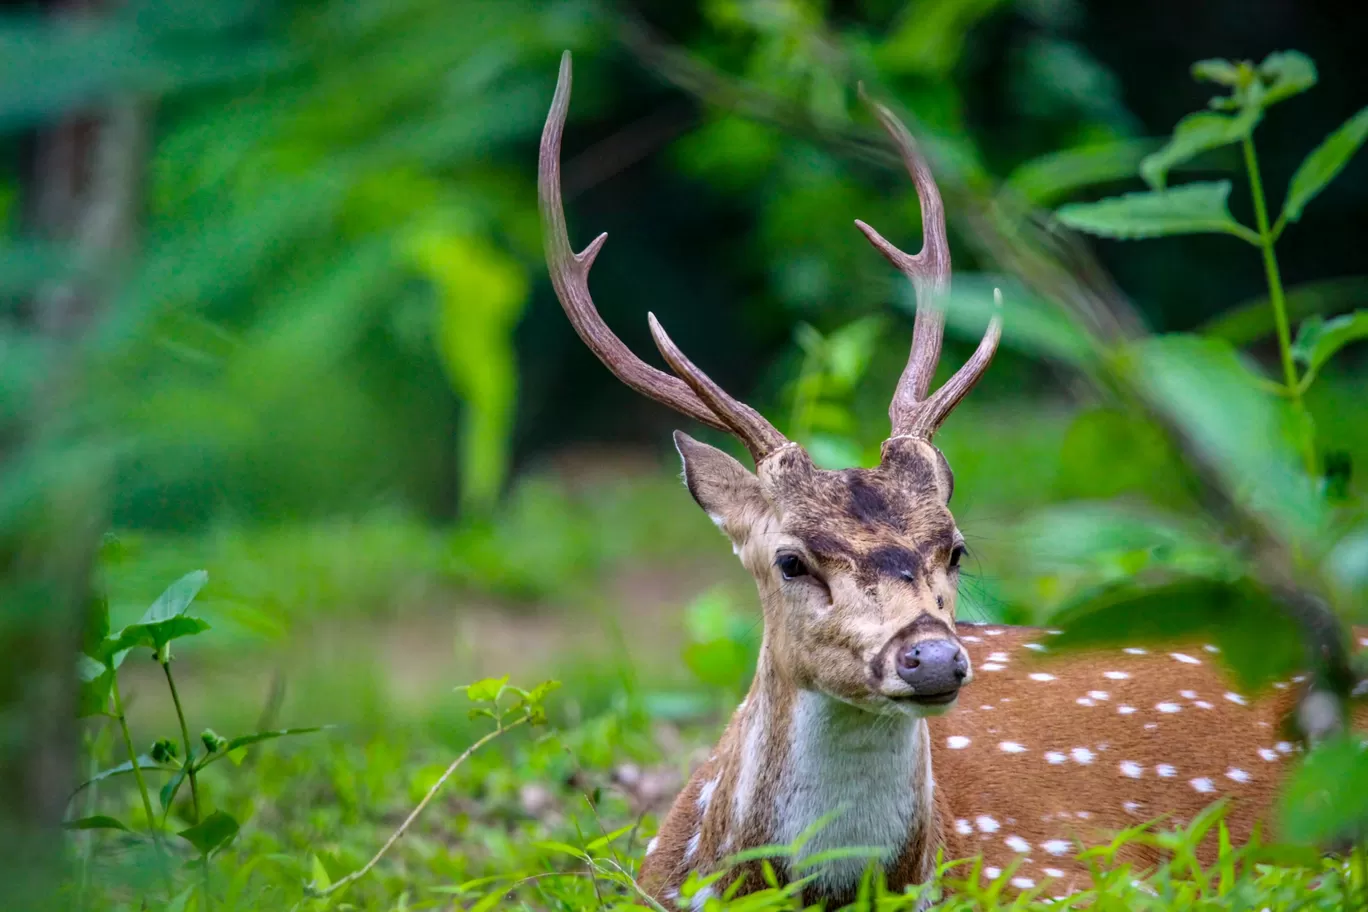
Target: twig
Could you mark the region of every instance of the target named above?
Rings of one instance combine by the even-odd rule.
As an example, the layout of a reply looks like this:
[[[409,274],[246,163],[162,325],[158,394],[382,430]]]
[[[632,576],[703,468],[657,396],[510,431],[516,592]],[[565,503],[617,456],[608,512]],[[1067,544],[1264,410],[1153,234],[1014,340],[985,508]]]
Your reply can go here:
[[[489,742],[529,721],[529,717],[525,716],[507,725],[500,725],[471,745],[450,764],[417,805],[371,859],[364,865],[322,890],[315,890],[310,894],[312,898],[322,898],[337,892],[369,873],[405,833],[455,771],[476,751]]]

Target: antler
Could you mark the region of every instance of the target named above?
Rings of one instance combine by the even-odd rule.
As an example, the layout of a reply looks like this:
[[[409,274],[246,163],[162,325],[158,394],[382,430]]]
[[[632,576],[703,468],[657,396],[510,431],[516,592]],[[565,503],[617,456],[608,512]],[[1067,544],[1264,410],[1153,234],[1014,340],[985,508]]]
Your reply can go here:
[[[578,335],[596,356],[624,384],[642,394],[708,426],[734,434],[746,446],[757,463],[788,440],[755,410],[731,397],[686,358],[665,333],[653,316],[648,314],[653,338],[669,366],[683,379],[677,379],[639,360],[604,323],[594,304],[587,285],[588,273],[607,236],[601,233],[579,254],[574,253],[569,242],[560,185],[560,148],[570,100],[572,78],[571,55],[567,50],[562,56],[556,90],[542,136],[539,159],[539,199],[546,257],[555,292]]]
[[[911,256],[890,243],[869,225],[857,219],[855,224],[878,251],[909,278],[914,287],[917,303],[910,357],[890,403],[891,437],[910,436],[930,439],[947,416],[983,375],[995,352],[1001,335],[1001,318],[995,313],[974,355],[932,396],[926,396],[941,353],[944,319],[938,300],[949,290],[951,269],[942,199],[928,165],[906,127],[889,109],[867,97],[861,84],[860,95],[879,120],[898,149],[916,187],[922,214],[924,244],[921,252]]]

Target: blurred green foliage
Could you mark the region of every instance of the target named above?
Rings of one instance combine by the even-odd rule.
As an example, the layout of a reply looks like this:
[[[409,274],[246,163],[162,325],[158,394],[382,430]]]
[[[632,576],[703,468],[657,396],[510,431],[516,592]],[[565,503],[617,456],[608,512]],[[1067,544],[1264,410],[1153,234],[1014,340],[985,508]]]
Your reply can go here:
[[[81,707],[105,706],[116,667],[127,682],[129,734],[92,722],[82,729],[90,776],[158,741],[155,771],[170,783],[199,758],[234,757],[202,778],[203,808],[173,787],[155,809],[121,775],[87,788],[70,808],[85,908],[205,909],[193,866],[166,891],[154,843],[106,823],[164,819],[186,838],[177,860],[213,855],[214,908],[286,908],[359,869],[481,729],[446,691],[485,657],[511,666],[477,671],[568,682],[549,703],[551,733],[507,739],[456,769],[435,812],[343,900],[364,908],[444,908],[453,903],[575,909],[631,899],[631,862],[657,821],[640,809],[642,779],[682,769],[748,680],[760,632],[747,581],[659,455],[675,419],[621,391],[572,335],[548,290],[538,236],[534,149],[562,48],[576,51],[580,77],[565,172],[573,239],[613,233],[593,279],[607,321],[644,355],[649,308],[719,381],[759,406],[828,468],[873,463],[910,336],[910,295],[849,224],[858,215],[913,250],[919,214],[911,184],[875,152],[855,82],[909,111],[947,193],[957,274],[942,376],[954,368],[987,322],[993,286],[1006,291],[1005,352],[938,439],[956,473],[955,512],[970,542],[962,617],[1067,624],[1079,643],[1208,630],[1251,690],[1296,662],[1298,625],[1270,593],[1269,562],[1315,593],[1341,622],[1368,616],[1368,524],[1362,466],[1368,463],[1368,402],[1363,396],[1360,214],[1365,194],[1362,55],[1316,34],[1309,11],[1249,41],[1300,44],[1318,61],[1285,49],[1254,63],[1203,60],[1193,73],[1230,93],[1204,104],[1182,67],[1228,42],[1219,26],[1248,12],[1232,0],[1181,36],[1151,11],[1060,2],[716,0],[696,4],[400,0],[279,4],[138,0],[71,22],[39,2],[7,9],[0,22],[0,415],[0,529],[24,539],[44,506],[91,487],[90,510],[119,531],[100,563],[113,623],[147,654],[163,633],[213,632],[176,642],[191,721],[242,732],[352,722],[303,746],[258,742],[243,758],[207,728],[197,742],[160,701],[161,678],[87,643]],[[144,103],[147,132],[140,205],[114,262],[34,228],[33,130],[132,97]],[[1063,294],[997,263],[979,233],[1016,205],[1058,207],[1050,225],[1127,238],[1216,230],[1277,250],[1288,284],[1270,281],[1244,246],[1201,237],[1098,249],[1131,297],[1132,335],[1107,334]],[[1141,880],[1100,853],[1098,897],[1118,908],[1341,908],[1366,888],[1359,869],[1284,855],[1277,866],[1204,871],[1182,858]],[[1362,836],[1363,752],[1341,739],[1312,754],[1284,798],[1289,837]],[[67,285],[83,290],[94,317],[74,338],[44,328],[43,295]],[[487,641],[457,642],[430,614],[502,617]],[[143,615],[169,582],[202,565],[211,581],[174,605]],[[1261,173],[1240,155],[1258,127],[1265,188],[1236,192],[1233,175]],[[1001,883],[951,902],[996,909]],[[582,630],[602,631],[608,651],[575,655]],[[291,690],[260,705],[259,683],[278,673]],[[398,693],[406,674],[425,689],[416,709]],[[1129,834],[1181,849],[1194,835]],[[792,908],[780,891],[738,908]],[[1249,211],[1261,197],[1285,200],[1274,216]],[[357,642],[334,652],[327,630]],[[408,632],[394,649],[377,630]]]

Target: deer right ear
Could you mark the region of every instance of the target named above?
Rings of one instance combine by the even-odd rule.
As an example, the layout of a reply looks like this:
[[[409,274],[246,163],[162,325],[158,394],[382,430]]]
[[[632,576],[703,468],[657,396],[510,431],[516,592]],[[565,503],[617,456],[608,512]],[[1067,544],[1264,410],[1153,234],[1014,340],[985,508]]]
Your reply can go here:
[[[743,544],[750,529],[770,508],[762,493],[759,478],[736,459],[719,449],[696,440],[677,430],[673,439],[683,462],[684,479],[690,493],[713,521],[738,547]]]

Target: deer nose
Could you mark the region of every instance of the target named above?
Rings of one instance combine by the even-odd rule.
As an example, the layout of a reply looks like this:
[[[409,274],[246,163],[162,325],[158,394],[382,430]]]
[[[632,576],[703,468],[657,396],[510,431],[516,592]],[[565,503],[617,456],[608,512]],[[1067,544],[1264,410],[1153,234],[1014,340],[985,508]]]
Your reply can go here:
[[[913,688],[917,696],[947,694],[958,690],[968,672],[967,656],[957,643],[948,639],[932,639],[909,644],[898,650],[896,657],[896,669],[900,678]]]

